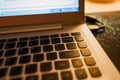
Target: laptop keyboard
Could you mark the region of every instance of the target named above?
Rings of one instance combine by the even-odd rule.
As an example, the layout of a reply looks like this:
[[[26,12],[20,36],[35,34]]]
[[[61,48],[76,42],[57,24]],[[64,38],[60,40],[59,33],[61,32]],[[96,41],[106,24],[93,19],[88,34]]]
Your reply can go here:
[[[97,64],[95,60],[92,56],[92,54],[87,45],[84,39],[79,32],[75,32],[71,33],[67,33],[57,34],[45,35],[37,36],[25,37],[6,39],[1,39],[0,42],[0,79],[6,79],[7,76],[9,79],[10,80],[40,80],[38,79],[45,80],[73,80],[73,76],[75,76],[76,79],[87,79],[89,75],[94,78],[99,77],[102,75],[99,69],[96,64]],[[87,67],[87,68],[85,67],[86,65]]]

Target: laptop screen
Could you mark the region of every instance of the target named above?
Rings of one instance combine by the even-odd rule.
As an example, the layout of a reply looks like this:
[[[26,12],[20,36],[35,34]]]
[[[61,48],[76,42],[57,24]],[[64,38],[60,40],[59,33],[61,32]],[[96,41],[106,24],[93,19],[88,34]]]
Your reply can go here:
[[[44,14],[60,13],[74,12],[78,12],[79,10],[79,0],[0,0],[0,17],[11,16],[16,16],[29,15]]]

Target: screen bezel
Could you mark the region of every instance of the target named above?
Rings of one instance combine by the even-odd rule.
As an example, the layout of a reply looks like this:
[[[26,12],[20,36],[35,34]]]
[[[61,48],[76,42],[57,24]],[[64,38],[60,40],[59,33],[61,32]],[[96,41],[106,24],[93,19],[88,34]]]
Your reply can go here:
[[[79,11],[80,12],[76,12],[62,13],[47,14],[34,15],[24,16],[20,16],[6,17],[0,17],[0,28],[3,27],[8,27],[13,26],[11,27],[16,26],[29,25],[40,24],[44,24],[48,23],[46,24],[52,23],[56,23],[54,22],[59,23],[61,23],[63,25],[69,25],[74,24],[81,23],[85,22],[83,21],[84,19],[84,0],[79,0],[80,5],[78,6],[80,6]]]

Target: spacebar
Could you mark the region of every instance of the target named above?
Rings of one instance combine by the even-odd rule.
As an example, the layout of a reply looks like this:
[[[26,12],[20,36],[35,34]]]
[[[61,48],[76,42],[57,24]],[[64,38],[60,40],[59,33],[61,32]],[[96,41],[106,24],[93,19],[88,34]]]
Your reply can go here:
[[[80,55],[78,50],[73,50],[75,51],[65,51],[59,52],[60,59],[61,58],[70,58],[79,57]]]

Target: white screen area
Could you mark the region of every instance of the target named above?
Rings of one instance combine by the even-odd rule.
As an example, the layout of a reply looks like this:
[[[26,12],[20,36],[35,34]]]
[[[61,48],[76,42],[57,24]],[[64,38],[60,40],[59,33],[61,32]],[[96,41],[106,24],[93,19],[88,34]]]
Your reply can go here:
[[[0,17],[11,16],[17,16],[26,15],[41,14],[57,13],[68,12],[78,12],[79,10],[79,0],[0,0]]]

